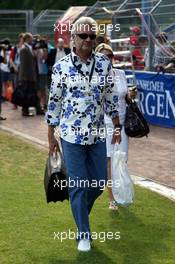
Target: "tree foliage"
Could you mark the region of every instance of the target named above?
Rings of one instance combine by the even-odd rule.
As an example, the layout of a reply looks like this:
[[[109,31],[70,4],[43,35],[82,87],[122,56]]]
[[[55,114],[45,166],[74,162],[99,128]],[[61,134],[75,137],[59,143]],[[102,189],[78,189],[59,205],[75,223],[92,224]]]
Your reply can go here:
[[[21,1],[17,0],[10,1],[12,0],[1,0],[0,3],[0,9],[26,9],[39,10],[50,9],[65,10],[69,8],[71,6],[75,6],[92,5],[97,1],[93,0],[75,0],[77,1],[71,0],[62,1],[60,0],[57,1],[53,0],[42,0],[38,1],[34,0],[25,0]]]

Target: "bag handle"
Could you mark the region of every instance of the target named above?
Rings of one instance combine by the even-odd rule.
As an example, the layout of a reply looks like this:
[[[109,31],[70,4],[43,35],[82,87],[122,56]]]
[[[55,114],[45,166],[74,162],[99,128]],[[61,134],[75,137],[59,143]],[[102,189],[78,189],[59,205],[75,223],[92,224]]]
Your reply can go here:
[[[132,109],[135,113],[138,109],[138,106],[136,102],[136,101],[133,100],[126,95],[125,98],[126,104],[127,102],[128,107],[132,108]]]
[[[119,144],[117,143],[114,144],[114,149],[112,150],[117,151],[119,150]]]
[[[133,102],[131,98],[130,99],[126,93],[125,100],[128,105],[134,104],[133,103]]]

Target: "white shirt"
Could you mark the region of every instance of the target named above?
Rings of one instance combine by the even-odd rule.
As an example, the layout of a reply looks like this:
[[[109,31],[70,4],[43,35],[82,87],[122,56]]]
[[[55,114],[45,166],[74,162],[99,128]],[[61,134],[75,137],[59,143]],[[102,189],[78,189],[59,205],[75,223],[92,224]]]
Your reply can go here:
[[[128,91],[127,81],[126,78],[124,70],[114,69],[114,71],[116,78],[115,78],[117,83],[116,84],[117,88],[118,102],[118,108],[120,124],[123,124],[125,119],[126,111],[126,104],[125,97]],[[111,124],[112,122],[111,118],[109,116],[105,115],[105,123],[107,124]]]
[[[10,52],[12,51],[5,51],[1,50],[1,56],[4,57],[6,56],[6,59],[7,63],[2,63],[4,62],[0,63],[0,67],[1,71],[6,72],[10,72],[9,66],[10,56]]]

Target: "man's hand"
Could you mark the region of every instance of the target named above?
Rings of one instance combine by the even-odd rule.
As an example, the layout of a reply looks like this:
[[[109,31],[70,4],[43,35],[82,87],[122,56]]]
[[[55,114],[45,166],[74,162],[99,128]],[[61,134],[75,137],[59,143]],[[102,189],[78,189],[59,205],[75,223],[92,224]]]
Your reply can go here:
[[[121,140],[121,128],[119,127],[115,127],[117,128],[114,128],[113,136],[112,139],[111,144],[116,144],[116,143],[120,144]]]
[[[54,136],[53,138],[49,140],[49,153],[52,154],[58,152],[56,151],[60,152],[60,148],[59,147],[58,142],[55,138]]]
[[[60,150],[58,142],[55,138],[54,135],[54,128],[53,126],[49,126],[48,129],[48,135],[49,149],[49,153],[52,154],[55,152],[56,153],[57,151],[60,152]]]

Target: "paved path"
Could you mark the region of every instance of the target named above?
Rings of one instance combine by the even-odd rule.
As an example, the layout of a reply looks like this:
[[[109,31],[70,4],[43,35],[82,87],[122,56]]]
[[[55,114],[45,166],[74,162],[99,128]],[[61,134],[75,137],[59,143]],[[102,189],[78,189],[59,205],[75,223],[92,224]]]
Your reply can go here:
[[[151,126],[151,132],[148,138],[130,139],[129,146],[129,164],[130,172],[136,175],[140,175],[146,178],[150,178],[156,181],[175,187],[175,129],[159,128],[161,127]]]
[[[146,178],[150,178],[161,183],[171,186],[175,188],[175,129],[168,129],[152,126],[151,127],[151,132],[148,138],[134,139],[130,139],[129,146],[129,169],[131,174],[137,175]],[[12,110],[12,105],[8,103],[4,103],[2,107],[3,107],[3,116],[7,117],[7,121],[1,121],[0,125],[4,126],[11,129],[15,129],[18,133],[23,133],[41,141],[47,146],[47,124],[45,124],[43,116],[26,117],[22,117],[21,114],[20,108],[17,110]]]

